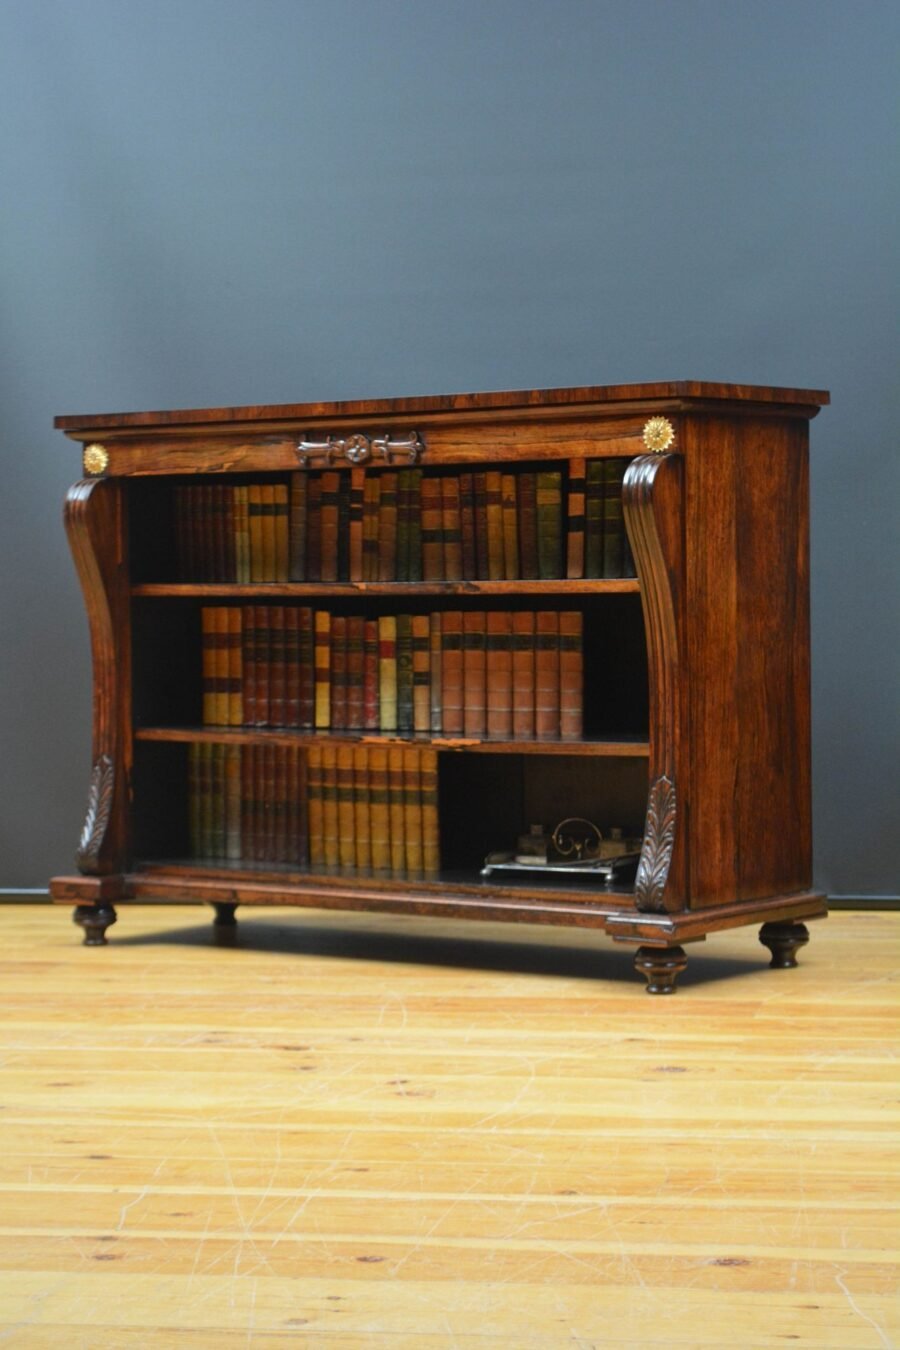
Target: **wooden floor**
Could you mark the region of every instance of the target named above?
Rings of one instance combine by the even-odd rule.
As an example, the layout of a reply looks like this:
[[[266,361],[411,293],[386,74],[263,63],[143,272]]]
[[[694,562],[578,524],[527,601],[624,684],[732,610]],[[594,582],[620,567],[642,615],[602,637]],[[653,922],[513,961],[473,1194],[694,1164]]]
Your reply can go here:
[[[814,926],[796,971],[770,971],[754,930],[733,930],[690,950],[691,963],[675,998],[648,998],[631,969],[631,951],[592,935],[289,910],[244,911],[236,947],[214,945],[209,910],[181,907],[123,907],[107,949],[85,949],[64,908],[1,906],[0,1346],[167,1350],[171,1347],[504,1347],[808,1347],[850,1350],[899,1344],[897,979],[900,914],[841,912]]]

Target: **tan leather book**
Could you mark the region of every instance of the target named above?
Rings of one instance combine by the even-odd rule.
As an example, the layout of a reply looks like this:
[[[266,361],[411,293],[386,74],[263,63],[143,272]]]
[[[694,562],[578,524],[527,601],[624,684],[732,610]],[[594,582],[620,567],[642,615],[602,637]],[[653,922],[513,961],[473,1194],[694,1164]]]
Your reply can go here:
[[[321,580],[327,582],[339,580],[338,549],[340,475],[338,471],[327,470],[321,474],[321,494],[319,508],[320,521],[321,573]]]
[[[502,472],[488,469],[485,474],[485,505],[487,529],[488,580],[504,580],[504,573],[503,507],[502,502]]]
[[[355,465],[350,471],[349,532],[349,580],[360,581],[364,580],[363,557],[364,495],[366,474],[364,468]]]
[[[531,611],[514,611],[512,615],[512,733],[515,739],[533,739],[535,734],[535,614]]]
[[[431,656],[430,623],[429,614],[412,615],[411,623],[412,635],[412,730],[416,733],[428,733],[431,728],[431,707],[430,662]]]
[[[219,709],[217,686],[217,607],[205,606],[201,610],[201,668],[202,720],[204,725],[216,725]]]
[[[331,723],[331,616],[328,611],[316,610],[314,614],[314,669],[315,673],[314,694],[314,725],[317,730],[327,730]]]
[[[405,870],[409,874],[419,874],[423,868],[423,821],[420,774],[420,748],[415,746],[407,746],[402,748],[403,774]]]
[[[486,733],[486,614],[482,611],[463,611],[463,730],[467,737],[483,737]]]
[[[354,858],[357,870],[368,872],[372,867],[372,858],[370,790],[369,747],[357,744],[353,749],[353,781],[354,825],[353,832],[355,849]]]
[[[569,461],[567,504],[567,536],[566,543],[567,563],[566,574],[568,578],[581,579],[584,575],[585,537],[585,525],[586,461],[582,458],[576,458]]]
[[[337,799],[338,819],[338,842],[339,862],[342,867],[353,868],[356,864],[355,819],[354,747],[349,744],[337,745],[336,762]]]
[[[420,761],[419,765],[422,824],[423,869],[426,875],[434,875],[439,871],[440,863],[438,803],[438,752],[431,748],[423,747],[420,751]]]
[[[441,504],[444,580],[457,581],[462,579],[462,544],[459,481],[458,475],[450,474],[441,478]]]
[[[322,745],[313,743],[308,749],[306,757],[307,779],[307,820],[309,863],[311,867],[321,866],[325,862],[324,845],[324,813],[322,767]]]
[[[519,551],[517,505],[517,479],[513,473],[503,473],[501,480],[501,493],[503,532],[504,576],[508,580],[518,579],[521,575]]]
[[[276,582],[283,583],[289,581],[289,559],[290,555],[289,538],[289,493],[287,484],[275,484],[273,490],[274,575],[272,579]]]
[[[508,611],[489,611],[486,616],[486,734],[491,739],[511,739],[513,732],[512,641],[512,613]]]
[[[444,611],[441,616],[441,636],[442,694],[443,698],[442,719],[443,734],[447,736],[463,735],[464,726],[463,614],[459,611]]]
[[[371,864],[374,871],[388,871],[391,865],[390,820],[388,793],[388,753],[386,745],[369,747],[369,806],[370,818]]]
[[[559,616],[559,631],[560,737],[564,739],[577,740],[583,736],[583,664],[582,643],[583,615],[578,611],[560,611]]]
[[[559,617],[557,611],[537,611],[535,618],[535,734],[538,739],[556,739],[559,735]]]
[[[397,577],[398,478],[396,472],[383,472],[381,476],[379,514],[378,555],[378,579],[382,581],[395,581]]]
[[[395,616],[383,615],[378,618],[379,695],[379,712],[380,730],[384,732],[395,732],[397,728],[397,624]]]
[[[393,872],[401,874],[405,871],[405,802],[404,779],[403,746],[391,745],[388,749],[388,797],[390,836],[390,865]]]

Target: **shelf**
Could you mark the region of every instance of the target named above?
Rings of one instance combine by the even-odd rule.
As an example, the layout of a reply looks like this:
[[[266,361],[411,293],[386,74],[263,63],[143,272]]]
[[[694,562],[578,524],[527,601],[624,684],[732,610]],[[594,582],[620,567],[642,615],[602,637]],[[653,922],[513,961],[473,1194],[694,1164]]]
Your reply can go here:
[[[186,743],[310,745],[324,742],[374,745],[389,744],[431,746],[439,750],[483,753],[593,756],[647,758],[649,754],[649,741],[636,737],[589,740],[491,740],[476,738],[338,730],[325,732],[286,728],[172,727],[141,727],[134,730],[134,740],[149,742]]]
[[[479,596],[638,594],[641,586],[637,578],[587,579],[560,578],[547,580],[408,582],[307,582],[254,584],[239,583],[142,583],[131,586],[132,597],[204,598],[281,597],[307,601],[322,596],[343,596],[366,595],[401,597],[470,595]]]

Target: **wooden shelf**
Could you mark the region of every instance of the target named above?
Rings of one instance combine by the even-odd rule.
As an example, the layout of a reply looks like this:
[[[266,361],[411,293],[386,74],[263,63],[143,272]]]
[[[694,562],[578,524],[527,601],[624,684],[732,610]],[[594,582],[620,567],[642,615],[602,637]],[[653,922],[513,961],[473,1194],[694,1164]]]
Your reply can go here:
[[[134,730],[134,738],[139,741],[176,743],[261,744],[307,745],[325,742],[374,745],[387,744],[430,746],[443,751],[462,751],[479,753],[595,756],[645,758],[649,757],[649,743],[645,738],[631,737],[590,740],[491,740],[474,738],[342,730],[316,731],[287,728],[172,727],[141,727]]]
[[[513,596],[528,595],[539,596],[613,594],[639,594],[641,585],[636,578],[595,579],[562,579],[547,580],[422,582],[303,582],[254,584],[240,583],[142,583],[131,586],[131,594],[136,597],[211,598],[264,598],[287,597],[297,600],[352,595],[416,598],[420,596]]]

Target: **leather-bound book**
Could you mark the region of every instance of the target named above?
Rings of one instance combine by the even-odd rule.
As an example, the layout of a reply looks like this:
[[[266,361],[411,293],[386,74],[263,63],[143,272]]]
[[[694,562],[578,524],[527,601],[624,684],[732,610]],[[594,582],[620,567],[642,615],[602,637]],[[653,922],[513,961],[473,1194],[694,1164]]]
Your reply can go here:
[[[397,732],[397,621],[395,616],[383,615],[378,617],[379,705],[380,730],[384,732]]]
[[[503,528],[504,576],[507,581],[520,578],[520,553],[518,536],[517,485],[516,474],[504,473],[501,479],[501,485]]]
[[[315,725],[315,647],[314,614],[311,607],[301,606],[298,611],[299,633],[298,637],[299,697],[299,726],[303,729],[312,729]]]
[[[328,470],[323,472],[321,478],[321,494],[319,510],[321,535],[320,539],[321,555],[320,573],[322,582],[333,582],[339,580],[338,555],[339,512],[339,490],[341,474],[337,471]]]
[[[623,545],[622,576],[628,578],[633,578],[637,576],[636,565],[632,550],[627,528],[623,528]],[[620,498],[624,483],[624,477],[627,472],[630,463],[627,459],[623,464],[623,484],[620,488]]]
[[[421,491],[423,471],[418,468],[408,470],[408,555],[407,578],[411,583],[423,581],[422,544]]]
[[[535,734],[535,616],[533,611],[512,611],[512,734],[515,739],[533,739]]]
[[[218,609],[212,606],[204,606],[201,610],[201,668],[202,720],[204,725],[215,725],[219,714],[219,700],[217,688],[217,646],[218,634],[217,629]]]
[[[284,653],[285,687],[284,725],[291,728],[299,728],[301,724],[300,717],[301,685],[300,660],[300,606],[291,604],[284,606]]]
[[[567,504],[567,561],[566,574],[568,578],[577,579],[584,577],[585,513],[586,463],[582,457],[570,460],[569,466]]]
[[[410,734],[413,729],[413,694],[414,680],[413,661],[412,616],[408,614],[396,615],[397,725],[397,731],[402,734]]]
[[[284,726],[286,711],[286,678],[284,606],[274,605],[268,608],[269,626],[269,724],[273,726]]]
[[[430,623],[428,614],[412,615],[411,625],[412,655],[412,730],[416,733],[428,733],[431,728],[430,647]]]
[[[306,753],[296,746],[287,748],[288,770],[287,849],[287,861],[299,866],[304,866],[308,863],[306,807],[307,792],[306,775]]]
[[[229,616],[228,607],[219,606],[214,608],[214,635],[213,640],[215,704],[214,712],[216,725],[225,726],[230,722],[230,693]]]
[[[250,557],[250,581],[258,584],[267,580],[264,574],[264,546],[263,542],[264,524],[263,484],[251,482],[248,486],[248,526]]]
[[[202,844],[201,823],[202,817],[201,802],[202,754],[205,747],[200,743],[191,743],[188,747],[188,817],[189,839],[189,856],[197,858],[202,856]]]
[[[485,472],[480,471],[473,474],[473,484],[477,580],[488,580],[490,575],[489,562],[489,540],[487,506],[487,476]]]
[[[339,862],[342,867],[353,868],[356,862],[355,826],[355,797],[353,756],[355,748],[349,744],[337,745],[337,785]]]
[[[263,574],[261,578],[262,582],[271,583],[278,580],[278,556],[279,556],[276,519],[277,515],[277,488],[272,484],[266,484],[261,487],[262,523]]]
[[[523,579],[531,580],[539,578],[537,533],[536,473],[527,469],[517,475],[517,498],[520,574]]]
[[[431,748],[421,748],[420,753],[420,788],[422,823],[423,869],[427,876],[439,872],[440,862],[438,803],[438,758],[437,751]]]
[[[383,581],[395,581],[397,577],[398,476],[395,471],[381,473],[381,480],[379,515],[378,558],[378,580]]]
[[[441,616],[441,675],[443,703],[442,718],[442,732],[448,736],[463,735],[464,726],[463,614],[459,611],[444,611]]]
[[[238,861],[242,855],[241,818],[241,747],[236,745],[224,746],[225,770],[225,856],[230,861]]]
[[[440,479],[441,497],[443,557],[444,579],[450,581],[462,580],[462,549],[459,481],[457,474],[449,474]]]
[[[338,524],[337,547],[337,580],[347,582],[350,578],[349,550],[350,530],[350,506],[351,492],[350,477],[346,471],[338,474]]]
[[[270,726],[271,659],[270,650],[270,627],[268,606],[258,604],[254,609],[254,641],[256,726]]]
[[[583,655],[582,646],[583,618],[581,613],[576,611],[560,611],[559,616],[559,660],[560,738],[576,740],[583,736]]]
[[[274,582],[283,583],[289,581],[289,499],[288,484],[276,484],[273,488]]]
[[[429,616],[429,647],[430,722],[429,729],[432,733],[441,733],[443,726],[442,656],[442,615],[440,611],[433,611]]]
[[[424,476],[421,483],[420,499],[421,503],[421,530],[422,576],[425,583],[444,580],[441,478]]]
[[[272,746],[273,772],[274,789],[273,794],[273,819],[271,860],[277,862],[287,861],[288,840],[287,820],[289,783],[288,779],[288,748],[283,746]]]
[[[486,617],[484,611],[463,611],[463,727],[465,736],[480,737],[486,735]]]
[[[365,471],[361,466],[355,466],[350,471],[349,528],[349,581],[364,581],[363,560],[363,542]]]
[[[487,630],[486,637],[487,648],[486,657],[486,730],[488,738],[505,740],[512,738],[513,728],[512,648],[512,613],[508,611],[489,611],[486,615]]]
[[[402,748],[403,774],[405,871],[416,876],[423,868],[423,838],[422,834],[423,820],[420,775],[420,748],[415,746],[407,746]]]
[[[240,606],[223,607],[226,618],[227,666],[227,724],[231,726],[241,726],[243,722],[242,619]]]
[[[589,578],[601,578],[603,574],[603,503],[605,468],[605,460],[589,460],[586,465],[585,490],[585,546],[584,577]]]
[[[337,866],[340,860],[337,776],[337,745],[326,742],[322,747],[322,787],[323,809],[324,859],[326,867]]]
[[[364,640],[365,620],[363,616],[356,615],[347,617],[346,662],[346,710],[345,725],[349,730],[363,730],[365,725],[364,692]]]
[[[331,615],[330,699],[330,727],[334,730],[345,730],[347,725],[347,618],[341,615]]]
[[[248,502],[248,490],[245,484],[233,487],[234,544],[235,550],[235,581],[244,584],[250,582],[250,544]]]
[[[411,502],[409,470],[400,470],[397,474],[397,544],[395,580],[402,581],[409,581],[409,534],[411,511]]]
[[[370,804],[369,747],[357,744],[353,749],[353,779],[355,866],[360,871],[370,871],[372,866]]]
[[[557,611],[538,611],[535,616],[535,734],[538,739],[557,739],[559,735],[559,619]]]
[[[212,531],[214,564],[213,571],[213,580],[220,582],[228,582],[233,579],[228,573],[228,528],[227,501],[230,494],[227,488],[216,482],[211,488]]]
[[[331,616],[328,611],[316,610],[314,614],[314,670],[315,674],[314,697],[314,725],[317,730],[327,730],[331,724],[331,708],[330,704],[331,684]]]
[[[504,571],[503,507],[502,500],[502,473],[498,470],[488,470],[485,474],[485,495],[487,528],[488,580],[504,580]]]
[[[462,472],[459,476],[461,548],[462,556],[462,575],[464,579],[472,580],[478,578],[475,526],[474,478],[472,472]]]
[[[363,729],[368,730],[378,730],[380,726],[379,707],[379,653],[378,624],[376,619],[365,619],[363,634]]]
[[[324,862],[324,814],[322,790],[322,746],[318,744],[311,744],[308,749],[306,758],[307,776],[307,822],[309,863],[311,867],[321,866]]]
[[[226,791],[225,752],[226,748],[224,744],[213,744],[211,748],[212,754],[211,793],[211,856],[220,859],[226,857],[226,814],[227,810]]]
[[[377,581],[379,574],[379,522],[381,477],[376,473],[367,473],[364,478],[363,501],[363,572],[362,579],[366,581]]]
[[[538,568],[540,579],[553,579],[562,577],[562,520],[561,473],[557,471],[538,471],[536,475],[536,508],[537,530]]]
[[[259,856],[257,844],[257,781],[256,758],[258,747],[246,745],[242,747],[241,766],[241,821],[242,855],[245,861],[256,861]]]
[[[289,489],[289,581],[306,581],[307,515],[307,489],[309,476],[307,471],[302,470],[291,473]]]
[[[390,745],[388,749],[388,796],[390,831],[390,866],[393,873],[402,874],[405,869],[405,805],[403,747],[398,745]]]
[[[242,656],[242,707],[243,725],[250,726],[256,725],[257,719],[256,690],[257,682],[256,655],[256,607],[252,605],[241,606]]]
[[[609,578],[622,577],[623,571],[625,535],[622,501],[622,485],[626,460],[617,458],[605,460],[606,470],[604,482],[603,519],[603,576]]]
[[[278,819],[279,786],[277,776],[279,755],[277,747],[271,743],[259,748],[264,767],[262,796],[264,829],[264,839],[263,860],[268,861],[275,861],[277,857],[276,835]]]
[[[306,541],[306,581],[322,581],[322,519],[321,515],[322,475],[318,472],[309,472],[307,476],[307,518]]]
[[[223,580],[229,583],[237,582],[237,542],[236,537],[237,525],[234,508],[234,488],[229,485],[221,485],[219,489],[222,502],[224,563],[223,574]]]
[[[388,871],[391,863],[390,846],[390,823],[388,793],[388,752],[386,746],[374,746],[369,748],[369,800],[371,855],[371,864],[374,871]]]

